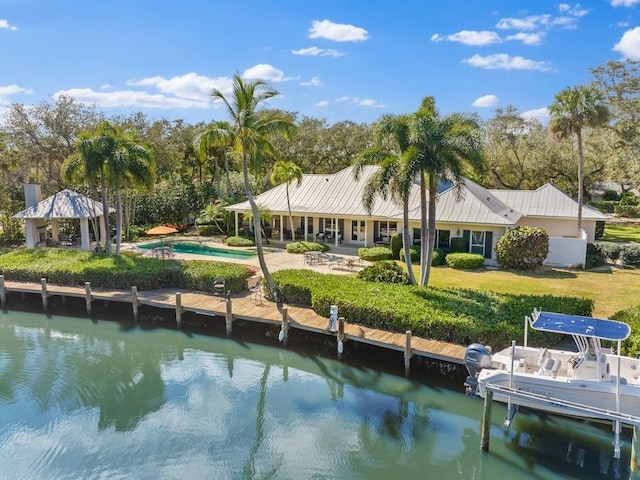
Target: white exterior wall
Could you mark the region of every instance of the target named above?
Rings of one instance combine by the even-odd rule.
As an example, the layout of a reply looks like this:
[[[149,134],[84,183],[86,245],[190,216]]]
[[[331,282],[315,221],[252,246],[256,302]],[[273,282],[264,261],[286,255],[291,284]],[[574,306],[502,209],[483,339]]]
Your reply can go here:
[[[576,238],[577,224],[577,219],[555,219],[543,218],[523,217],[518,221],[517,226],[526,226],[539,227],[544,229],[550,237],[559,237]],[[586,232],[588,242],[592,244],[595,240],[595,234],[596,220],[583,220],[582,228]]]
[[[574,266],[578,265],[584,268],[586,256],[587,240],[587,234],[583,232],[582,238],[569,238],[549,237],[549,253],[543,264],[549,266]]]

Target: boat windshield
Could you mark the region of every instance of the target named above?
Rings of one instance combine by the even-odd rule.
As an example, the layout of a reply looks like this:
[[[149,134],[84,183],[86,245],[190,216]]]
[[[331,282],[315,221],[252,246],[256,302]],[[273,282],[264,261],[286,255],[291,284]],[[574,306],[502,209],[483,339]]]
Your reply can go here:
[[[626,339],[630,334],[630,327],[625,323],[616,321],[580,316],[548,312],[533,311],[531,327],[536,330],[573,335],[578,335],[606,340],[619,341]]]

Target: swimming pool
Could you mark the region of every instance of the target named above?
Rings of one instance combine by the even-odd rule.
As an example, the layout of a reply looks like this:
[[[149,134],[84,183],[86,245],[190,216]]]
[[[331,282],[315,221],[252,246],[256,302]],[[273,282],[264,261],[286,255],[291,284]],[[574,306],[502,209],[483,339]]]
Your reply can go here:
[[[173,251],[176,253],[184,253],[211,256],[235,259],[249,259],[258,255],[254,252],[241,250],[234,250],[222,248],[211,247],[197,243],[187,242],[155,242],[142,245],[139,245],[140,248],[147,249],[151,249],[162,246],[173,245]]]

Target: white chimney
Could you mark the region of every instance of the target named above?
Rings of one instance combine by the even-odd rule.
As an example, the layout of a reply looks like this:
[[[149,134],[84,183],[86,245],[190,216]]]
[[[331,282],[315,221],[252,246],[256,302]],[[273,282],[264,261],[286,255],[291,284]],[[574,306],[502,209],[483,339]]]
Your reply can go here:
[[[25,204],[26,208],[28,208],[38,204],[42,200],[41,189],[41,184],[34,183],[32,179],[30,179],[29,183],[24,184]]]

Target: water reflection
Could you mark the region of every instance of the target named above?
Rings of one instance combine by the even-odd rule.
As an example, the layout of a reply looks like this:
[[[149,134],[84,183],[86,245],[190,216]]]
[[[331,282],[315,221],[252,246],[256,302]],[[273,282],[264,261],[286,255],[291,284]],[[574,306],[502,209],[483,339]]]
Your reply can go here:
[[[425,385],[363,368],[354,368],[328,359],[231,340],[219,339],[159,329],[122,328],[116,323],[18,313],[0,314],[0,477],[23,478],[398,478],[486,479],[514,478],[627,478],[628,440],[619,463],[611,459],[611,434],[606,430],[554,417],[518,413],[509,434],[500,431],[505,408],[495,405],[490,454],[480,453],[479,422],[483,403],[446,388]]]

